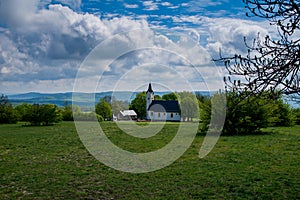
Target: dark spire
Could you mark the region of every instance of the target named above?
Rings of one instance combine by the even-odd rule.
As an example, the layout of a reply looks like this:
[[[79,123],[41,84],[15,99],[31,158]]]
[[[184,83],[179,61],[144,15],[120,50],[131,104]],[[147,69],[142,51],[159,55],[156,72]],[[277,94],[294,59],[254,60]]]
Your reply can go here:
[[[149,84],[148,89],[146,93],[150,92],[153,93],[152,87],[150,82]]]

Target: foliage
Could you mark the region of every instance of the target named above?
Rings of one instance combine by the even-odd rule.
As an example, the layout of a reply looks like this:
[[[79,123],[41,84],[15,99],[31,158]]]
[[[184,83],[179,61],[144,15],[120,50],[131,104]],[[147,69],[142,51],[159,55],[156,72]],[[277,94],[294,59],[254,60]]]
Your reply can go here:
[[[188,97],[182,99],[180,103],[181,115],[181,116],[183,119],[187,119],[187,121],[192,121],[192,118],[197,117],[199,112],[198,109],[198,103],[196,98],[192,98],[188,96]]]
[[[284,103],[282,99],[280,98],[276,99],[268,99],[267,102],[269,104],[273,111],[271,116],[269,120],[269,126],[290,126],[294,125],[295,121],[295,114],[292,110],[288,104]]]
[[[50,104],[46,104],[42,105],[36,104],[31,105],[29,104],[22,104],[16,108],[20,113],[22,121],[30,122],[30,124],[35,126],[44,125],[51,125],[51,124],[60,122],[62,120],[62,116],[60,111],[56,105]]]
[[[181,116],[184,120],[191,121],[192,121],[193,118],[199,118],[198,113],[199,115],[199,107],[196,95],[191,92],[185,91],[183,91],[175,94],[180,104],[180,110]]]
[[[168,94],[164,94],[162,97],[163,100],[178,100],[178,97],[176,93],[170,93]]]
[[[225,57],[221,56],[221,58],[215,61],[223,61],[230,75],[228,78],[225,78],[227,85],[230,89],[245,90],[250,90],[255,93],[260,93],[263,91],[269,90],[273,91],[280,90],[286,94],[300,94],[300,70],[299,66],[300,54],[300,39],[297,37],[300,29],[300,5],[298,0],[276,0],[272,1],[266,0],[243,0],[245,4],[246,8],[248,8],[251,14],[247,14],[248,16],[253,15],[270,21],[270,26],[276,26],[279,34],[279,39],[273,39],[268,35],[262,40],[258,34],[257,39],[253,41],[253,45],[248,45],[245,38],[246,47],[248,48],[248,55],[236,55]],[[236,75],[243,79],[237,80],[235,79]]]
[[[298,125],[300,125],[300,108],[295,108],[297,109],[293,109],[293,112],[295,116],[295,123]]]
[[[116,100],[114,97],[111,102],[111,106],[113,114],[116,115],[120,112],[118,111],[124,110],[128,110],[129,106],[129,102],[127,101]]]
[[[112,113],[115,115],[117,115],[120,110],[122,110],[121,105],[120,107],[119,101],[114,100],[114,101],[111,102]]]
[[[154,100],[162,100],[162,97],[158,95],[154,95]]]
[[[101,99],[99,103],[96,105],[95,110],[96,114],[101,115],[104,119],[105,120],[111,120],[112,116],[112,109],[109,103],[106,102],[105,99]]]
[[[60,122],[62,119],[62,117],[60,111],[56,105],[50,104],[46,104],[41,106],[40,107],[40,115],[41,121],[43,125],[51,125],[51,124]]]
[[[184,91],[176,93],[177,99],[175,100],[178,100],[180,102],[185,98],[189,97],[193,99],[197,96],[193,93],[188,91]]]
[[[100,122],[104,121],[104,119],[101,115],[97,114],[94,112],[74,112],[73,115],[75,120],[78,121],[96,121]]]
[[[69,105],[67,101],[64,106],[64,109],[60,112],[62,112],[62,120],[65,121],[73,121],[73,109],[72,105]]]
[[[14,110],[12,106],[9,102],[7,96],[6,96],[2,94],[0,97],[0,124],[8,124],[15,123],[17,122],[19,118],[18,113]]]
[[[226,95],[227,100],[226,114],[226,118],[223,129],[222,134],[225,135],[233,135],[254,134],[260,132],[262,127],[263,128],[270,126],[289,126],[293,125],[294,116],[291,110],[288,105],[283,103],[283,102],[280,98],[276,99],[268,99],[264,96],[268,96],[269,94],[264,94],[259,97],[255,95],[249,95],[249,93],[227,92]],[[210,124],[211,114],[211,99],[206,98],[202,98],[199,101],[201,123],[200,128],[201,132],[206,132]],[[214,98],[218,97],[218,94],[211,97]],[[219,110],[214,112],[220,112]]]
[[[19,120],[25,122],[26,120],[26,116],[29,111],[30,110],[32,105],[27,103],[22,103],[24,104],[17,105],[15,108],[16,111],[20,117]]]
[[[137,117],[141,119],[145,118],[146,116],[146,92],[140,92],[142,93],[138,93],[135,98],[131,103],[129,107],[129,108],[133,110],[137,113]]]

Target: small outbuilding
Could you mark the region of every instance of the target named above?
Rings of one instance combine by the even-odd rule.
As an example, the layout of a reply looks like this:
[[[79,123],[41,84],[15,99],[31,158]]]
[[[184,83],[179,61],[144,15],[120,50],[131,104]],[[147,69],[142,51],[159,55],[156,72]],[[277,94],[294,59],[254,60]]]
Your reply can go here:
[[[137,115],[135,111],[133,110],[121,110],[123,111],[119,111],[119,113],[117,115],[117,120],[135,120],[137,119]]]

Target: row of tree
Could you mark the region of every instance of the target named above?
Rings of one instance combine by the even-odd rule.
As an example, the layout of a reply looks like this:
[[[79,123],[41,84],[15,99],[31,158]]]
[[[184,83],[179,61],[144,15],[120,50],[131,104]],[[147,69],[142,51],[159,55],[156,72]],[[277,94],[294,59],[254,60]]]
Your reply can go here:
[[[161,96],[156,95],[154,99],[169,100],[178,100],[180,103],[182,118],[190,120],[195,117],[199,119],[200,123],[199,127],[201,132],[205,133],[210,125],[212,112],[226,112],[226,118],[223,130],[223,135],[253,134],[259,132],[262,128],[270,126],[290,126],[294,124],[300,124],[300,109],[293,109],[281,99],[281,95],[271,95],[274,97],[270,99],[270,94],[266,92],[259,96],[252,95],[248,93],[234,92],[228,92],[225,94],[227,103],[226,110],[212,110],[212,101],[219,98],[223,98],[225,95],[217,94],[210,97],[200,95],[196,96],[190,92],[183,92],[179,93],[172,93]],[[40,105],[38,104],[23,104],[19,105],[14,108],[9,102],[6,96],[2,95],[0,98],[0,124],[7,123],[15,123],[19,121],[29,122],[32,125],[48,125],[62,121],[73,121],[74,119],[84,121],[94,121],[95,119],[99,121],[111,120],[113,114],[117,114],[120,110],[128,108],[128,102],[113,100],[106,98],[101,99],[96,105],[95,112],[81,112],[79,107],[66,104],[62,110],[55,105],[51,104]],[[135,110],[140,118],[145,117],[146,113],[146,94],[143,92],[138,94],[129,106],[130,108]]]
[[[96,104],[94,112],[81,112],[80,107],[76,106],[66,103],[64,107],[60,108],[53,104],[30,104],[24,103],[20,105],[13,107],[9,102],[7,96],[3,95],[0,98],[0,124],[4,124],[15,123],[19,121],[28,122],[32,125],[49,125],[63,121],[71,121],[75,120],[86,121],[92,121],[96,120],[101,121],[108,121],[112,119],[113,113],[116,115],[120,110],[128,109],[129,103],[124,101],[119,101],[110,97],[105,97]]]

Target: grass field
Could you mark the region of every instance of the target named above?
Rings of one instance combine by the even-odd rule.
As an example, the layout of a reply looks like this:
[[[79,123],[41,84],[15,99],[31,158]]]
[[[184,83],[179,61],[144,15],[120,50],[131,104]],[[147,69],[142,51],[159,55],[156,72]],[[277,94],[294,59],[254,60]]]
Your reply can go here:
[[[81,142],[77,134],[74,124],[65,122],[54,126],[44,127],[26,127],[19,125],[0,125],[0,199],[134,199],[300,199],[300,125],[288,128],[270,128],[266,129],[269,133],[265,135],[221,137],[217,144],[211,153],[203,159],[199,159],[198,153],[204,137],[198,135],[191,146],[182,157],[166,168],[153,172],[141,174],[134,174],[117,171],[102,164],[89,154]],[[145,152],[157,149],[164,146],[174,137],[178,124],[167,124],[159,134],[148,139],[137,139],[130,137],[119,130],[114,123],[103,123],[102,127],[112,141],[116,144],[125,149],[137,152]]]

